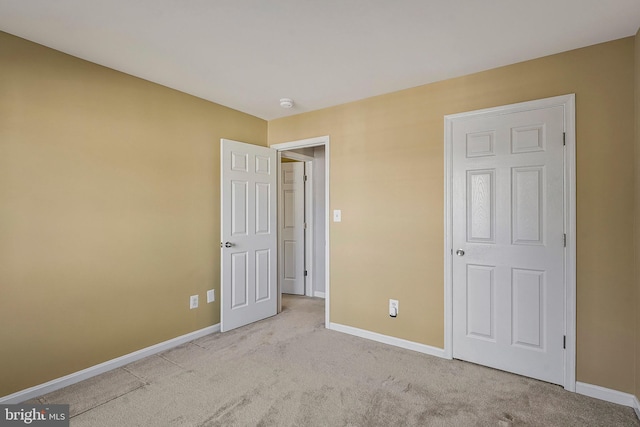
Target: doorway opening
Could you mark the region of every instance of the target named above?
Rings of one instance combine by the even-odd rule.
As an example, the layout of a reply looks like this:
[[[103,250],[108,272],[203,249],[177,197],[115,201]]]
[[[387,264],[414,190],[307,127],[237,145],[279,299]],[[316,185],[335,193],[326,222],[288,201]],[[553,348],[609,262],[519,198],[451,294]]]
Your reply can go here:
[[[329,136],[324,136],[272,145],[277,152],[278,176],[278,226],[279,230],[278,247],[278,313],[282,308],[281,298],[283,292],[325,298],[325,325],[329,326],[329,273],[330,269],[329,248]],[[303,196],[296,196],[295,183],[294,170],[302,171],[302,176],[307,178],[298,184],[298,189],[303,188]],[[293,227],[301,222],[302,230]],[[282,165],[298,163],[296,167]]]

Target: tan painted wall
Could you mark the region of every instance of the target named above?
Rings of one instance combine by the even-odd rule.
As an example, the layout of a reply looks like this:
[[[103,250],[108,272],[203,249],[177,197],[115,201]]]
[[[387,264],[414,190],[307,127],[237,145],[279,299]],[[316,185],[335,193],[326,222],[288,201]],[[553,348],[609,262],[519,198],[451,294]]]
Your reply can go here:
[[[634,298],[634,239],[633,234],[634,180],[634,38],[620,40],[326,109],[269,122],[269,144],[325,135],[331,136],[331,209],[342,209],[342,223],[331,223],[331,321],[437,347],[443,347],[443,116],[449,114],[576,92],[577,112],[577,269],[577,352],[577,380],[626,392],[634,392],[634,328],[636,304]],[[387,313],[388,298],[399,299],[400,315],[392,320]]]
[[[267,123],[260,119],[78,59],[0,32],[0,326],[0,397],[219,322],[219,303],[206,304],[205,291],[214,287],[219,297],[219,141],[221,137],[266,145]],[[200,295],[200,308],[188,309],[189,295]]]

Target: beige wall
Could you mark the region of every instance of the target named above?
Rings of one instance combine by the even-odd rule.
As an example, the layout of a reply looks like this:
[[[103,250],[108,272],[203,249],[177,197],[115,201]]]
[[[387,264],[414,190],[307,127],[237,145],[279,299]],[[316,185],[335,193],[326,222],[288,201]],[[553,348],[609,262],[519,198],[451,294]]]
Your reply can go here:
[[[443,161],[443,116],[449,114],[576,92],[577,114],[577,317],[577,380],[626,392],[634,392],[635,337],[634,262],[634,209],[634,38],[620,40],[347,104],[269,122],[269,144],[325,135],[331,136],[331,209],[342,209],[342,223],[331,223],[331,321],[437,347],[443,347]],[[395,319],[388,318],[387,307],[389,297],[400,300],[400,315]]]
[[[266,145],[267,123],[254,117],[81,60],[0,32],[0,326],[0,397],[219,322],[219,303],[206,304],[205,291],[214,287],[219,297],[219,139],[223,137]],[[188,309],[189,295],[200,295],[200,309]]]

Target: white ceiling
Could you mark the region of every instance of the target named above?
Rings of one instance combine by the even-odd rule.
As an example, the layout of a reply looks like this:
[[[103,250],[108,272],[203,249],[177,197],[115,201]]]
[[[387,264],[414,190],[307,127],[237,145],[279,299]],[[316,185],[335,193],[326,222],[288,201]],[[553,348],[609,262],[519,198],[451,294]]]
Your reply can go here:
[[[272,119],[326,107],[624,37],[635,34],[640,24],[640,0],[271,0],[0,0],[0,30],[25,38],[87,60],[136,76],[266,119]],[[288,110],[279,107],[279,98],[293,98],[296,106]]]

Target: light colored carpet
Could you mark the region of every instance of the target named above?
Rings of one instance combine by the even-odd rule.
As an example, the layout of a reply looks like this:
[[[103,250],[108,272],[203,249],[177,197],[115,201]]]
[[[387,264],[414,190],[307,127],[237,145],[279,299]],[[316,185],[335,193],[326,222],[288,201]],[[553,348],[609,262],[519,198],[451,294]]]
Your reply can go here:
[[[460,361],[449,361],[324,329],[324,299],[284,296],[283,312],[277,316],[224,334],[216,333],[38,398],[40,403],[69,403],[73,426],[432,426],[640,426],[633,409],[564,391],[561,387]]]

